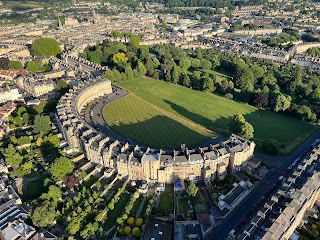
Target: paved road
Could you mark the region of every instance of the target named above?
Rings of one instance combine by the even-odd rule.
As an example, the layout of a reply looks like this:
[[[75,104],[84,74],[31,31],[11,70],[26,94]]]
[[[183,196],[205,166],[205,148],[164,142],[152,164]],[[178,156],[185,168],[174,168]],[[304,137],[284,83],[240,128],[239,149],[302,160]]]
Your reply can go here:
[[[112,138],[113,139],[117,139],[121,142],[126,142],[129,140],[128,139],[112,129],[108,126],[103,117],[103,115],[102,111],[105,105],[106,105],[111,102],[124,97],[128,95],[127,91],[124,90],[113,86],[113,93],[104,96],[98,99],[91,103],[90,107],[87,108],[85,112],[85,121],[91,125],[93,127],[99,131],[104,133],[107,136]]]
[[[290,164],[296,159],[304,155],[304,153],[312,144],[316,139],[320,138],[320,129],[297,148],[290,154],[282,160],[281,164],[270,173],[263,179],[259,183],[250,193],[219,225],[208,235],[206,239],[219,240],[223,240],[227,238],[229,233],[241,220],[245,218],[246,214],[251,210],[252,206],[259,203],[261,199],[268,191],[270,187],[277,182],[279,178],[287,169]]]

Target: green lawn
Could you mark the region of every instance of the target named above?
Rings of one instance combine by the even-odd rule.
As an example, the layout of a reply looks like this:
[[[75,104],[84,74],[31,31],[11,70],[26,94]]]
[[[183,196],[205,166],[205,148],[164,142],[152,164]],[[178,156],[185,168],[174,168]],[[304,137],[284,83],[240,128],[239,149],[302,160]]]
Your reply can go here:
[[[172,209],[173,199],[173,198],[172,194],[168,192],[165,192],[161,194],[160,198],[159,211],[163,213],[166,213]]]
[[[115,204],[115,206],[114,210],[108,212],[107,217],[107,219],[104,226],[103,227],[105,231],[109,230],[112,226],[116,224],[116,220],[122,213],[126,205],[130,198],[130,195],[127,193],[123,193],[120,197],[120,198],[119,202]]]
[[[137,212],[140,206],[143,199],[143,196],[140,196],[134,203],[133,207],[129,215],[129,216],[133,216],[131,217],[135,218]]]
[[[128,81],[116,83],[121,87],[163,110],[180,118],[190,120],[213,131],[228,134],[228,125],[232,116],[239,113],[243,114],[248,122],[252,124],[255,130],[254,134],[256,142],[261,145],[262,141],[271,138],[275,139],[284,146],[281,153],[288,153],[315,131],[317,127],[290,117],[270,111],[261,110],[247,104],[240,103],[215,95],[192,90],[181,86],[157,80],[149,80],[143,79],[141,80]],[[179,143],[185,142],[190,145],[190,140],[193,144],[203,139],[204,135],[200,136],[195,133],[190,136],[190,130],[181,124],[165,123],[166,117],[145,106],[144,102],[140,102],[130,96],[111,104],[105,108],[105,115],[107,120],[116,130],[130,138],[138,140],[142,138],[151,145],[160,146],[164,139],[157,136],[165,131],[173,135],[180,134],[174,139],[179,138]],[[140,128],[141,134],[134,134],[130,132],[135,128]],[[168,125],[173,124],[169,132],[164,129],[164,124]],[[174,141],[168,140],[167,146],[175,147]],[[145,136],[145,126],[153,129],[148,130],[149,136]],[[118,107],[109,114],[108,110],[112,109]],[[183,128],[187,133],[179,133]],[[122,120],[116,123],[115,118]],[[115,113],[117,117],[111,116]]]
[[[87,188],[90,188],[98,179],[98,178],[92,175],[91,177],[90,175],[90,178],[84,182],[83,183],[82,185]]]
[[[121,134],[131,139],[133,139],[141,143],[148,144],[149,146],[167,148],[178,148],[182,142],[190,146],[197,144],[211,135],[210,133],[196,131],[180,123],[178,119],[174,119],[159,110],[154,108],[135,96],[129,94],[129,96],[111,103],[106,106],[103,111],[103,114],[106,121],[112,128]]]
[[[184,215],[186,218],[189,208],[188,200],[185,198],[180,198],[182,199],[178,199],[178,207],[179,213]]]
[[[22,197],[21,197],[23,201],[30,201],[37,198],[41,196],[41,194],[45,192],[46,191],[46,187],[44,185],[44,179],[48,177],[48,175],[44,174],[42,176],[35,180],[31,181],[27,183],[27,186],[23,191]]]

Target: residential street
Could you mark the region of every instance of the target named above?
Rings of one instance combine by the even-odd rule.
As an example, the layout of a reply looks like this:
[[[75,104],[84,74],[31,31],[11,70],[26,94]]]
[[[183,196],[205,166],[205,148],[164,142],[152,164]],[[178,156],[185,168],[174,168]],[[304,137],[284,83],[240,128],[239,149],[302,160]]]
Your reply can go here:
[[[230,231],[235,228],[235,226],[245,218],[247,213],[251,210],[252,206],[259,203],[260,199],[266,194],[271,186],[276,183],[281,175],[286,171],[288,167],[293,161],[299,157],[303,156],[305,151],[307,150],[316,139],[320,138],[320,131],[318,131],[310,137],[290,154],[282,160],[282,163],[277,167],[256,185],[254,189],[250,193],[219,225],[208,235],[206,239],[219,240],[223,240],[227,238]]]

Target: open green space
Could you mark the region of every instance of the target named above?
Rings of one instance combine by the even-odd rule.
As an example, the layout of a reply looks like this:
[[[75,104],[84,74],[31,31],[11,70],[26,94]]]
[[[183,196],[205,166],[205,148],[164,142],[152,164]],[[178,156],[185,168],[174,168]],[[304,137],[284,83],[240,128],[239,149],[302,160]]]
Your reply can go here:
[[[82,184],[82,185],[87,188],[90,188],[98,179],[98,178],[92,175],[93,176],[89,176],[91,177]]]
[[[142,100],[133,95],[129,95],[129,96],[111,103],[106,106],[103,111],[103,114],[106,121],[112,128],[121,134],[129,138],[148,145],[156,147],[169,148],[178,148],[181,143],[185,143],[189,146],[195,145],[211,135],[205,132],[202,133],[192,129],[190,127],[183,124],[177,119],[172,119],[170,116],[147,104]]]
[[[29,181],[22,183],[28,185],[23,189],[23,193],[21,197],[24,202],[26,201],[30,201],[37,198],[41,196],[41,195],[46,189],[46,187],[44,185],[44,179],[49,176],[45,174],[42,175],[42,176],[37,179],[30,181]],[[25,181],[24,179],[23,181]]]
[[[276,139],[282,147],[280,152],[285,154],[291,151],[313,133],[318,128],[313,125],[284,115],[269,111],[258,109],[250,105],[237,102],[215,95],[192,90],[181,86],[157,80],[152,80],[140,79],[142,80],[125,81],[117,83],[117,85],[128,90],[131,93],[168,113],[173,114],[179,118],[188,120],[220,133],[228,134],[228,125],[232,116],[239,113],[243,114],[248,122],[252,124],[254,128],[254,140],[259,146],[265,139]],[[136,140],[140,140],[127,129],[133,129],[142,126],[150,121],[157,113],[143,105],[137,100],[130,96],[110,104],[105,108],[104,115],[108,123],[117,131],[128,137]],[[160,121],[156,121],[147,125],[152,128],[153,137],[157,143],[149,142],[150,136],[144,136],[146,130],[140,129],[142,138],[151,145],[158,145],[160,140],[157,134],[164,131],[163,126],[166,117],[162,116]],[[179,133],[180,137],[186,137],[180,143],[191,141],[194,143],[202,139],[196,135],[188,133]],[[112,116],[116,111],[107,112],[113,108],[108,106],[118,107],[117,118]],[[166,146],[176,147],[171,140]],[[125,119],[124,124],[116,121],[121,119]],[[189,130],[188,128],[180,126],[180,130]],[[179,132],[175,125],[175,133]],[[141,111],[141,107],[146,108]],[[130,107],[126,106],[130,103]]]
[[[189,208],[188,200],[185,198],[180,198],[182,199],[178,199],[178,207],[179,213],[184,215],[186,218]]]
[[[114,210],[108,212],[107,217],[107,221],[106,221],[104,226],[103,227],[105,231],[109,230],[112,226],[116,224],[116,220],[122,213],[126,205],[130,198],[130,194],[126,193],[123,193],[120,198],[119,202],[116,203],[115,206]]]
[[[161,194],[160,198],[159,211],[163,213],[166,213],[172,209],[172,203],[173,199],[172,194],[168,192],[165,192]]]
[[[22,10],[30,9],[34,8],[38,8],[42,6],[43,5],[39,2],[33,1],[6,1],[8,2],[4,2],[4,4],[6,8]]]

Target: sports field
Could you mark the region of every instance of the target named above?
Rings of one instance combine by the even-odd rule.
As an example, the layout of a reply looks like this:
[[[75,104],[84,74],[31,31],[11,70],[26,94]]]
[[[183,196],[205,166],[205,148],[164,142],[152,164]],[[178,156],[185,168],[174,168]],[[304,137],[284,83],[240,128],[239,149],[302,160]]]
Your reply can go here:
[[[147,80],[143,79],[116,83],[121,87],[125,88],[130,92],[139,97],[143,103],[145,101],[162,110],[164,115],[160,118],[166,119],[166,112],[178,117],[176,118],[196,123],[210,130],[227,134],[228,132],[228,124],[232,116],[239,113],[243,114],[248,122],[252,124],[255,130],[254,134],[256,142],[261,145],[262,141],[271,138],[275,139],[283,146],[281,153],[288,153],[309,136],[317,129],[315,126],[286,116],[269,111],[261,110],[249,105],[240,103],[212,94],[208,94],[196,91],[177,85],[157,80]],[[119,131],[124,135],[137,140],[133,135],[132,131],[138,126],[134,121],[140,120],[140,125],[145,121],[150,121],[153,117],[149,113],[145,113],[150,118],[146,118],[140,115],[146,111],[141,109],[141,104],[129,97],[128,97],[107,106],[105,116],[108,123],[115,126],[115,130]],[[153,131],[159,131],[161,134],[166,128],[162,119],[151,124]],[[188,143],[188,141],[197,142],[201,138],[193,137],[193,135],[180,133],[181,138],[186,137],[186,141],[179,141]],[[126,119],[122,121],[122,126],[118,124],[113,116],[115,110],[112,110],[112,106],[117,109],[117,114]],[[142,138],[147,140],[142,141],[151,144],[145,135],[150,132],[140,128]],[[155,134],[154,139],[158,137],[157,142],[161,145],[167,141],[161,138]],[[131,103],[130,107],[123,108],[119,105],[123,102],[123,106]],[[189,126],[182,121],[178,120],[183,125]],[[130,109],[136,109],[133,114]],[[208,134],[200,134],[202,137]],[[170,146],[170,142],[165,146]],[[189,129],[181,126],[181,128]]]

